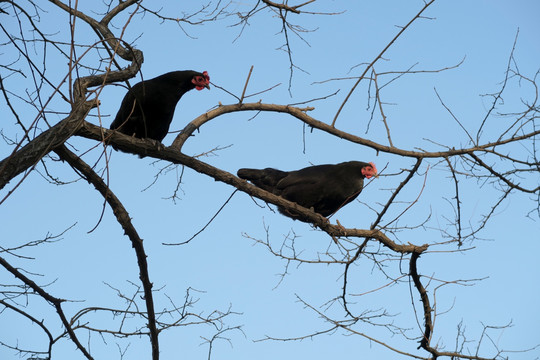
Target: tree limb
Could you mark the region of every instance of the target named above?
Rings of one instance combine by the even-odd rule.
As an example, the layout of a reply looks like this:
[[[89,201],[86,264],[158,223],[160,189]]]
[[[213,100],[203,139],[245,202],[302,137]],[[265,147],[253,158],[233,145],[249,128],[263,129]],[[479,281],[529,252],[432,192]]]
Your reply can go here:
[[[82,176],[98,190],[107,202],[113,211],[118,221],[129,238],[135,251],[139,268],[139,277],[143,286],[148,318],[148,326],[150,333],[150,339],[152,347],[152,360],[159,360],[159,352],[158,331],[156,325],[156,319],[154,307],[152,288],[153,286],[150,281],[148,269],[147,256],[144,249],[143,243],[131,221],[129,214],[120,201],[104,182],[102,178],[93,171],[92,168],[76,155],[62,145],[54,150],[61,158],[67,162],[75,169],[82,174]]]
[[[375,229],[371,230],[357,229],[345,229],[341,226],[333,225],[323,216],[303,207],[255,186],[225,171],[221,170],[199,160],[182,153],[172,146],[163,148],[154,142],[131,137],[117,132],[101,128],[89,123],[85,122],[84,126],[78,131],[77,135],[96,140],[101,141],[103,133],[107,141],[114,145],[120,150],[141,155],[150,156],[177,164],[181,164],[224,183],[231,185],[248,194],[273,204],[298,213],[307,218],[314,224],[331,236],[348,236],[364,238],[374,238],[394,251],[401,253],[408,253],[427,249],[427,244],[419,246],[413,245],[401,245],[394,242],[381,231]]]

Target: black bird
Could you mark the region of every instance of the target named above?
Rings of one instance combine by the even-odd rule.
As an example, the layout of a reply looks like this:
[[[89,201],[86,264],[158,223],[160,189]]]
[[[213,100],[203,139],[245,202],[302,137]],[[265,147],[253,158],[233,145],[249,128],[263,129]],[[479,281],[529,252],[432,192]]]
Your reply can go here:
[[[373,162],[368,163],[356,161],[350,161],[333,165],[329,164],[325,165],[310,166],[299,170],[287,172],[271,168],[261,169],[239,169],[237,173],[238,177],[251,181],[256,186],[314,211],[326,217],[334,213],[342,207],[355,199],[363,189],[364,178],[370,178],[377,175],[377,169]],[[298,214],[278,206],[279,211],[284,215],[306,222],[311,222]]]
[[[167,134],[172,121],[176,105],[182,96],[188,91],[194,89],[201,90],[205,88],[209,89],[210,79],[206,70],[202,73],[190,70],[167,73],[152,79],[143,81],[136,84],[128,91],[122,102],[115,119],[111,124],[110,128],[125,134],[139,138],[149,138],[161,142]]]

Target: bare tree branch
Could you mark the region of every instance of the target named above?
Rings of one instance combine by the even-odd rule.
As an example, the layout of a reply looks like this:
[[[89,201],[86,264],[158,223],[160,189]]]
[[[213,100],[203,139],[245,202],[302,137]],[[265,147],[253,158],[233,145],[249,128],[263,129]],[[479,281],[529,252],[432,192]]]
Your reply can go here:
[[[364,78],[368,72],[374,65],[394,43],[405,31],[413,22],[420,18],[422,14],[429,6],[433,4],[435,0],[431,0],[426,2],[423,8],[407,23],[385,47],[364,70],[360,77],[353,86],[337,111],[332,122],[331,126],[334,127],[338,117],[341,112],[343,108],[358,85]]]
[[[159,350],[158,331],[157,331],[152,288],[153,286],[149,277],[147,258],[144,248],[143,243],[131,221],[130,216],[120,201],[109,188],[102,178],[95,173],[88,165],[64,146],[60,146],[54,150],[59,156],[84,176],[84,178],[96,188],[107,202],[113,211],[119,223],[122,227],[129,238],[135,251],[139,268],[139,277],[143,285],[148,317],[148,327],[150,331],[150,339],[152,346],[152,360],[159,360]]]
[[[52,305],[53,305],[65,328],[71,339],[77,347],[87,359],[92,360],[93,358],[83,345],[81,344],[74,331],[69,321],[68,321],[62,308],[62,303],[66,301],[55,297],[51,295],[44,290],[33,281],[27,277],[14,267],[9,264],[4,258],[0,257],[0,263],[6,270],[12,274],[19,280],[29,287],[35,292]]]

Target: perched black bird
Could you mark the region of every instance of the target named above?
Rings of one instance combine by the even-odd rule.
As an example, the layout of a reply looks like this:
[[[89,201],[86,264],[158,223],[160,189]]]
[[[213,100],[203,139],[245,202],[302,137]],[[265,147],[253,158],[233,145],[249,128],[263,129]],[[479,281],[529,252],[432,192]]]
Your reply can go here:
[[[122,102],[115,119],[111,124],[110,128],[138,138],[149,138],[161,142],[167,134],[172,121],[176,105],[180,99],[186,92],[195,88],[200,91],[204,88],[209,89],[210,79],[206,71],[201,73],[190,70],[167,73],[152,79],[143,81],[136,84],[128,91]]]
[[[377,169],[373,162],[368,163],[356,161],[350,161],[332,165],[322,165],[307,167],[299,170],[287,172],[271,168],[261,169],[239,169],[237,173],[238,177],[251,181],[256,186],[314,211],[326,217],[332,214],[356,198],[363,189],[364,178],[370,178],[377,175]],[[281,213],[294,219],[310,222],[299,214],[287,210],[281,207],[277,207]]]

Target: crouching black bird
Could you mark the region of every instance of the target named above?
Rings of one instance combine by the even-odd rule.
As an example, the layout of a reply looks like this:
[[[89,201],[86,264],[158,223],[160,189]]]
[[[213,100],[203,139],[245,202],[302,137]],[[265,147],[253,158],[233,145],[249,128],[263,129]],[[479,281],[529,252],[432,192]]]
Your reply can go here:
[[[209,89],[210,79],[206,70],[202,73],[190,70],[167,73],[152,79],[143,81],[136,84],[128,91],[122,102],[115,119],[111,124],[110,128],[138,138],[149,138],[161,142],[167,134],[178,102],[185,93],[193,89],[201,90],[205,88]]]
[[[256,169],[239,169],[237,173],[238,177],[248,180],[258,187],[312,210],[326,217],[334,213],[342,207],[355,199],[363,189],[364,178],[370,178],[377,175],[377,169],[373,162],[368,163],[356,161],[350,161],[332,165],[319,165],[288,172],[270,168],[260,170]],[[311,222],[297,213],[278,207],[279,211],[284,215],[306,222]]]

